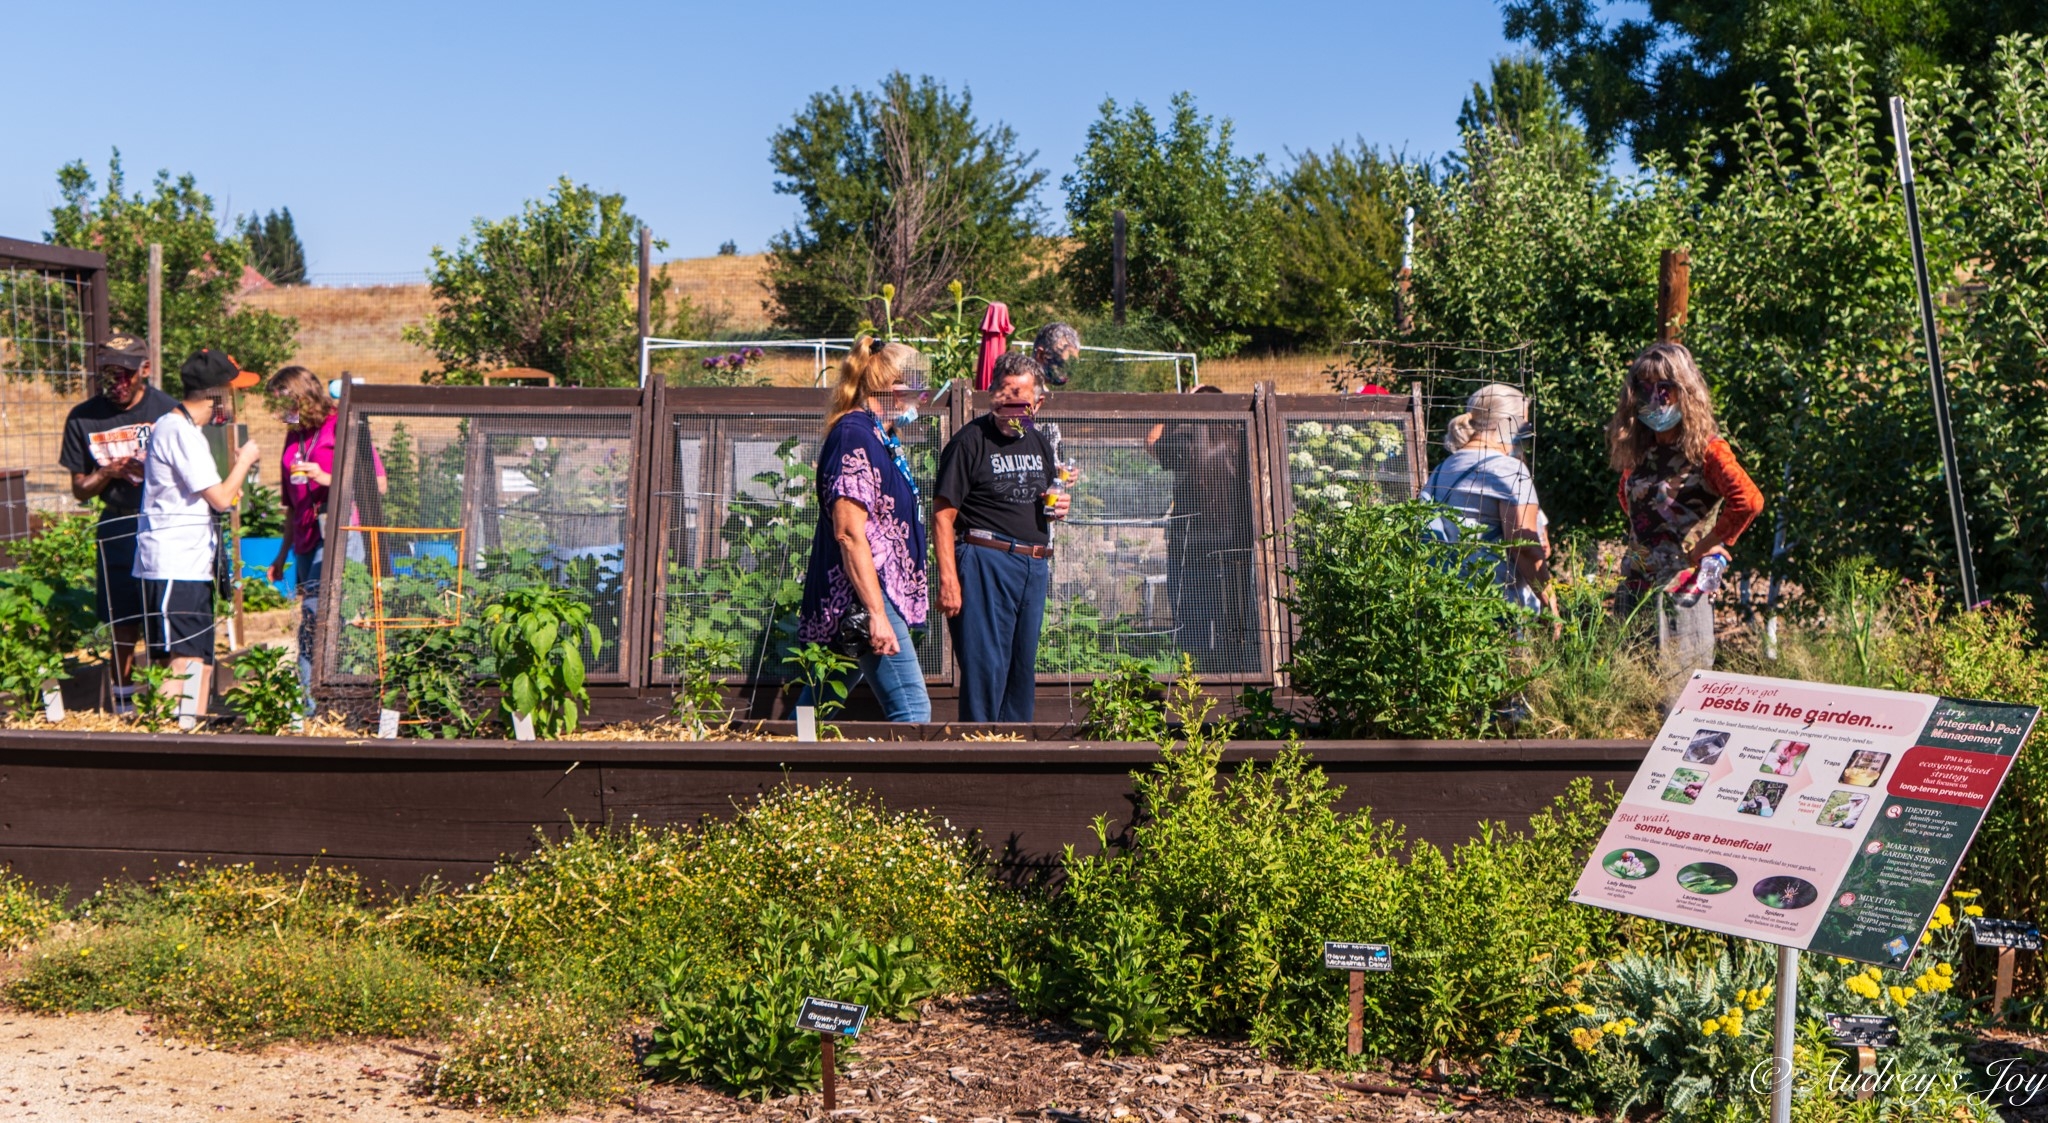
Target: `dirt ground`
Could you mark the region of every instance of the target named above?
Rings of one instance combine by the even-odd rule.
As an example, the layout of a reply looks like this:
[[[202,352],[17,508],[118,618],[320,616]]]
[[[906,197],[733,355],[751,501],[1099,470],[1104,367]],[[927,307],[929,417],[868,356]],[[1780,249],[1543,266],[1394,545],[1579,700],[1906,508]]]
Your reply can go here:
[[[1266,1065],[1245,1048],[1201,1039],[1178,1039],[1152,1058],[1106,1058],[1073,1031],[1021,1019],[997,999],[932,1002],[921,1023],[871,1023],[852,1058],[842,1058],[837,1117],[892,1123],[1101,1120],[1290,1123],[1458,1118],[1483,1123],[1563,1123],[1581,1118],[1565,1111],[1479,1094],[1474,1089],[1433,1082],[1419,1094],[1376,1093],[1347,1088],[1345,1080],[1411,1088],[1414,1078],[1385,1073],[1358,1077],[1308,1073]],[[478,1117],[421,1099],[408,1089],[434,1043],[370,1041],[272,1047],[255,1053],[221,1051],[159,1033],[144,1016],[119,1013],[49,1017],[0,1010],[0,1119],[70,1123],[145,1123],[199,1119],[289,1123],[341,1120],[370,1123]],[[652,1119],[797,1121],[825,1118],[818,1094],[752,1104],[698,1086],[646,1084],[629,1100],[561,1118],[594,1123]]]

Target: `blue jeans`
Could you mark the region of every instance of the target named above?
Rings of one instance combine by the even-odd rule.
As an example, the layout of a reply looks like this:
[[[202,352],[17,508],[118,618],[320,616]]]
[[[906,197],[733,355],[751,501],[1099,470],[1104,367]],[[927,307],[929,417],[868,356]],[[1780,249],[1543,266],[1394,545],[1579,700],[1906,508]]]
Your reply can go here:
[[[882,705],[887,722],[923,723],[930,720],[930,703],[910,628],[894,605],[886,602],[888,619],[895,632],[898,642],[898,653],[886,656],[877,654],[870,648],[864,648],[859,658],[859,668],[847,683],[849,691],[864,680],[870,684]],[[807,685],[799,694],[796,705],[815,705],[811,690]]]
[[[315,717],[316,707],[312,694],[313,652],[316,641],[324,546],[316,546],[310,554],[296,554],[295,559],[297,589],[302,601],[302,615],[298,633],[298,669],[305,715]]]
[[[962,611],[948,622],[960,679],[959,719],[964,722],[1031,722],[1035,709],[1035,663],[1049,586],[1050,559],[1030,557],[962,543],[955,548],[962,597]]]

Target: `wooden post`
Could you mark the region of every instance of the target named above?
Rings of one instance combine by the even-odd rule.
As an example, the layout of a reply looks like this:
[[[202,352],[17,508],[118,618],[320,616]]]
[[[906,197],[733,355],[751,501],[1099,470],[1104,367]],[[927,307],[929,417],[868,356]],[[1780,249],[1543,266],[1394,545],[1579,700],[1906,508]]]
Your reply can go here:
[[[149,383],[154,388],[161,389],[163,368],[161,311],[163,255],[161,243],[151,243],[148,248],[147,305],[148,360],[150,365]]]
[[[1125,212],[1120,209],[1113,211],[1113,304],[1115,325],[1122,326],[1126,321],[1127,283],[1127,225]]]
[[[1364,979],[1364,972],[1354,970],[1349,973],[1349,1020],[1347,1040],[1347,1053],[1356,1056],[1362,1054]]]
[[[1657,304],[1658,312],[1657,341],[1661,343],[1674,343],[1680,341],[1689,306],[1689,251],[1681,248],[1664,250],[1661,257]]]
[[[639,232],[638,259],[637,318],[638,334],[643,339],[651,335],[651,230],[643,225]]]
[[[2008,946],[1999,948],[1995,984],[1993,1012],[1995,1018],[2001,1015],[2002,1007],[2011,996],[2014,984],[2016,961],[2016,949]]]
[[[1859,1046],[1856,1050],[1858,1062],[1858,1079],[1855,1097],[1856,1101],[1867,1101],[1874,1098],[1874,1081],[1861,1079],[1877,1071],[1878,1067],[1876,1048],[1869,1046]]]
[[[825,1112],[830,1113],[836,1110],[836,1083],[835,1040],[831,1034],[821,1034],[822,1065],[823,1077],[822,1089]]]

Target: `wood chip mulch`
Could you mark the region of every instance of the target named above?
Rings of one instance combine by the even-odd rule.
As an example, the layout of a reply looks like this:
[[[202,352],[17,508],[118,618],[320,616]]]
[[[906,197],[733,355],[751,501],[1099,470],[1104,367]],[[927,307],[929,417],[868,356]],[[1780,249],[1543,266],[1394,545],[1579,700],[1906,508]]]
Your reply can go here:
[[[1153,1056],[1108,1056],[1094,1037],[1056,1023],[1026,1019],[1001,995],[931,1001],[917,1024],[870,1021],[851,1057],[841,1056],[836,1117],[890,1123],[1075,1123],[1079,1121],[1288,1123],[1454,1119],[1504,1123],[1564,1123],[1584,1118],[1569,1111],[1483,1092],[1459,1073],[1440,1078],[1411,1068],[1352,1073],[1304,1072],[1269,1063],[1245,1045],[1195,1037],[1174,1039]],[[622,1118],[825,1120],[822,1096],[811,1093],[762,1103],[736,1100],[716,1090],[692,1085],[644,1084]]]

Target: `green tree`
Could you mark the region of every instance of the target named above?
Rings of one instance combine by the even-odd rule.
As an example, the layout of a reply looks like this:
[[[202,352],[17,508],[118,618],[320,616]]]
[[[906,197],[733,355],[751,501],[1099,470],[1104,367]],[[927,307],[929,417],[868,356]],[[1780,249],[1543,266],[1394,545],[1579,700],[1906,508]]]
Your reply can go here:
[[[386,525],[406,527],[418,527],[421,508],[420,461],[415,442],[403,422],[396,422],[393,427],[389,441],[382,454],[386,479],[383,507]]]
[[[1263,156],[1238,156],[1232,145],[1233,124],[1200,115],[1189,92],[1171,99],[1171,120],[1163,130],[1142,104],[1123,112],[1113,99],[1104,102],[1074,172],[1064,178],[1070,227],[1079,244],[1060,270],[1078,300],[1087,306],[1108,306],[1113,290],[1113,212],[1126,212],[1128,306],[1152,312],[1177,327],[1205,354],[1231,354],[1251,339],[1245,327],[1264,323],[1279,282]]]
[[[127,193],[119,151],[110,156],[105,193],[95,198],[98,185],[82,159],[66,165],[57,172],[61,203],[51,211],[52,228],[45,236],[53,244],[105,253],[108,260],[111,329],[143,336],[148,328],[148,245],[159,242],[163,248],[162,301],[164,384],[167,390],[178,390],[177,369],[185,357],[202,348],[215,347],[234,355],[243,368],[266,374],[289,360],[295,350],[296,321],[263,311],[234,306],[248,252],[240,238],[222,238],[211,197],[200,191],[189,173],[173,179],[167,171],[158,171],[150,192]]]
[[[1541,58],[1524,55],[1495,59],[1488,84],[1473,83],[1471,94],[1464,101],[1456,123],[1467,148],[1451,158],[1455,167],[1483,158],[1489,146],[1509,144],[1535,153],[1558,166],[1563,176],[1580,181],[1593,174],[1595,160],[1584,130],[1573,120],[1558,88],[1545,71]]]
[[[431,322],[407,328],[404,337],[430,350],[443,366],[421,376],[428,383],[471,383],[492,369],[527,366],[554,374],[560,384],[578,386],[630,386],[638,381],[636,292],[638,220],[626,212],[623,195],[602,193],[562,176],[546,200],[528,201],[520,214],[497,220],[475,219],[471,238],[464,238],[451,253],[436,245],[427,278],[438,307]]]
[[[250,262],[268,281],[279,285],[298,285],[307,283],[307,271],[304,247],[297,235],[289,207],[259,215],[252,213],[237,221],[237,232],[248,247]]]
[[[808,334],[843,331],[862,319],[882,322],[881,303],[872,297],[885,284],[894,285],[893,313],[898,320],[912,320],[949,304],[947,287],[957,280],[970,292],[1015,292],[1032,275],[1042,219],[1035,195],[1046,174],[1032,167],[1036,152],[1019,152],[1014,130],[1000,122],[984,127],[974,115],[970,91],[956,96],[935,79],[896,72],[883,79],[877,91],[819,92],[770,140],[776,192],[796,196],[804,214],[798,225],[771,238],[767,273],[779,325]]]
[[[1679,160],[1697,132],[1704,128],[1724,142],[1748,115],[1748,92],[1760,84],[1782,97],[1788,93],[1780,63],[1787,48],[1815,49],[1856,42],[1876,68],[1876,90],[1896,93],[1910,80],[1930,80],[1945,66],[1962,66],[1967,87],[1983,92],[1992,81],[1996,43],[2010,33],[2048,34],[2048,4],[2027,0],[1737,0],[1703,5],[1691,0],[1649,0],[1648,5],[1610,0],[1501,0],[1506,35],[1541,51],[1569,106],[1582,115],[1596,152],[1625,141],[1640,162],[1655,154]],[[1716,163],[1732,155],[1725,146],[1716,149]]]
[[[1279,284],[1271,324],[1280,342],[1319,347],[1343,342],[1353,330],[1357,305],[1363,301],[1390,312],[1394,277],[1399,265],[1401,237],[1399,214],[1405,182],[1397,159],[1384,156],[1360,141],[1353,151],[1338,143],[1326,156],[1306,151],[1274,188],[1274,226]]]

